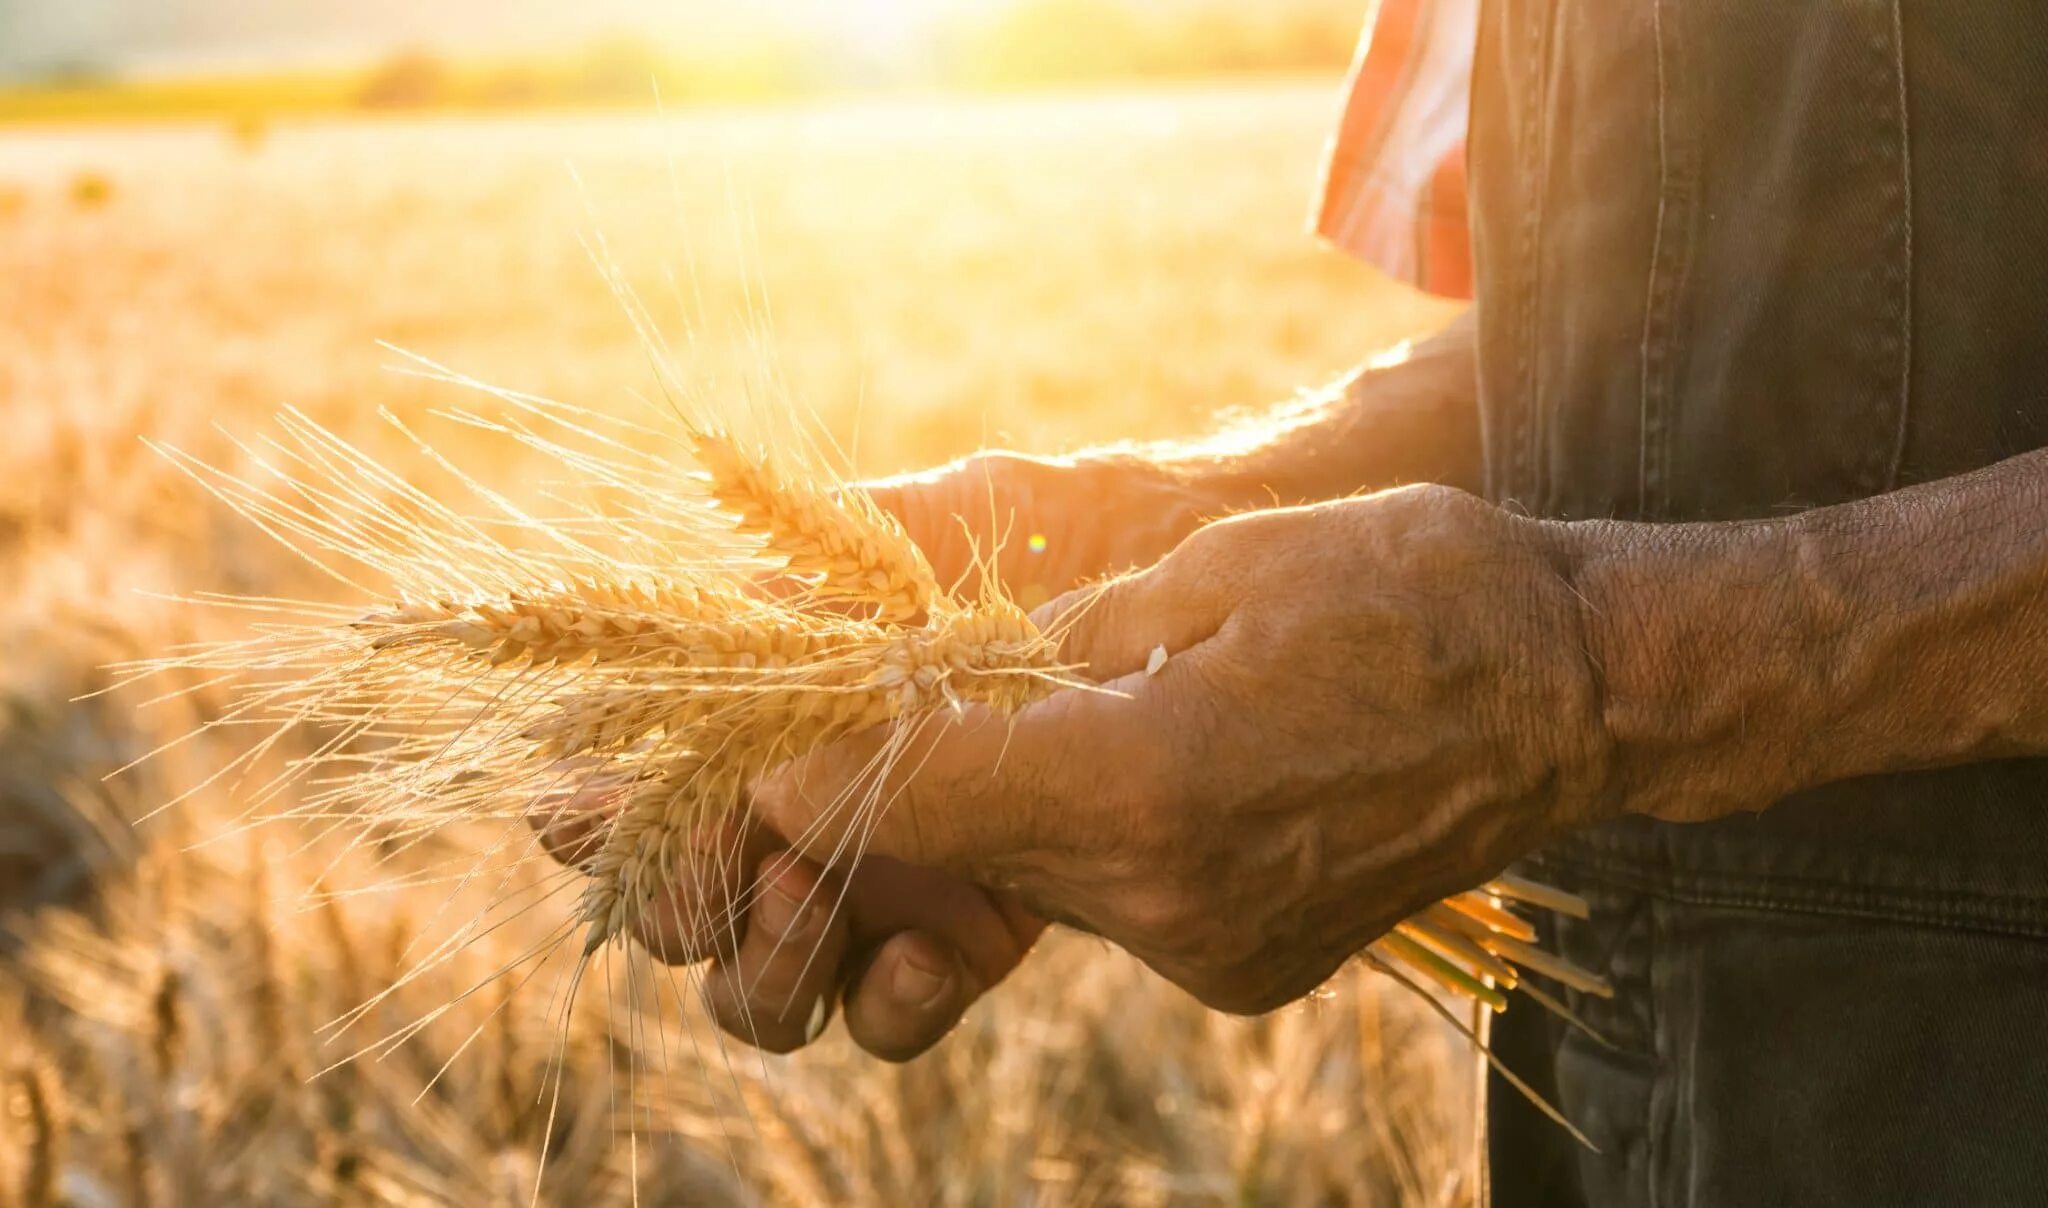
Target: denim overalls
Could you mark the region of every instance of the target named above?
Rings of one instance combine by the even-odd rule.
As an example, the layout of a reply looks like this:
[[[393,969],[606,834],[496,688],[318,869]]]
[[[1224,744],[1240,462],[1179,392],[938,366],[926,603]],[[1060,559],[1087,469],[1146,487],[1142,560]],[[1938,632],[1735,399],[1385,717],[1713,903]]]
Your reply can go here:
[[[1671,521],[1751,518],[1855,499],[2048,446],[2048,4],[2037,0],[1489,0],[1481,20],[1468,165],[1477,274],[1480,390],[1489,493],[1501,504],[1546,517]],[[1564,1030],[1525,1002],[1497,1021],[1496,1049],[1590,1133],[1602,1152],[1586,1153],[1496,1080],[1489,1094],[1494,1205],[2048,1204],[2048,761],[2012,761],[1836,784],[1754,816],[1689,827],[1630,820],[1593,829],[1535,857],[1532,868],[1593,901],[1590,923],[1550,923],[1554,944],[1615,980],[1613,1001],[1569,998],[1615,1048]]]

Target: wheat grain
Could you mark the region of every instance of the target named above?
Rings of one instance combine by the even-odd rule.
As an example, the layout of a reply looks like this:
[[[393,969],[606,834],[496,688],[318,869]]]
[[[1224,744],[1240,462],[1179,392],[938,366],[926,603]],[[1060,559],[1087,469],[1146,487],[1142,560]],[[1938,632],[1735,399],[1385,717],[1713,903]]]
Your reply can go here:
[[[695,485],[638,474],[643,433],[615,442],[623,460],[538,439],[528,427],[469,420],[469,427],[554,453],[575,479],[600,485],[593,504],[542,515],[456,476],[497,518],[486,523],[433,500],[304,420],[293,421],[265,464],[291,473],[271,489],[187,462],[211,490],[353,586],[362,584],[321,559],[343,558],[389,584],[367,605],[294,607],[274,600],[239,604],[285,615],[253,639],[194,648],[134,669],[201,672],[242,682],[223,724],[271,725],[274,736],[304,728],[316,744],[265,783],[312,782],[296,811],[387,849],[426,845],[455,823],[502,823],[514,829],[450,855],[451,878],[466,885],[538,855],[515,831],[578,826],[571,904],[551,943],[568,945],[579,971],[622,936],[678,935],[653,912],[683,912],[681,938],[699,951],[748,904],[704,895],[738,853],[717,849],[753,781],[778,766],[863,729],[896,725],[860,784],[827,809],[849,811],[855,830],[826,859],[857,852],[893,766],[916,731],[979,707],[1007,717],[1054,692],[1079,687],[1053,639],[989,582],[970,598],[942,589],[916,543],[855,486],[700,415],[685,415],[676,447],[693,452],[704,473]],[[1424,911],[1371,946],[1369,959],[1499,1011],[1522,966],[1590,993],[1605,988],[1598,978],[1534,947],[1535,932],[1505,901],[1583,914],[1583,902],[1542,885],[1508,878]],[[494,929],[499,919],[553,902],[554,889],[505,893],[484,915],[460,920],[415,959],[406,981]],[[591,417],[568,419],[529,400],[519,404],[564,428],[589,429]]]
[[[589,868],[592,879],[579,914],[589,925],[586,952],[627,929],[668,884],[669,871],[686,855],[688,838],[739,808],[747,780],[854,731],[940,709],[979,703],[1007,716],[1053,689],[1053,647],[1019,611],[992,606],[985,609],[949,611],[928,629],[901,631],[865,649],[840,647],[819,674],[784,691],[763,691],[756,681],[757,702],[737,719],[719,727],[698,700],[683,701],[632,687],[585,699],[558,718],[568,737],[540,732],[550,750],[584,753],[642,740],[655,731],[689,735],[697,745],[696,758],[673,762],[626,792],[601,849]],[[803,672],[811,669],[794,661],[766,670]]]
[[[714,499],[736,515],[738,530],[764,536],[766,551],[782,560],[789,573],[812,584],[820,599],[845,602],[871,610],[878,620],[907,624],[948,603],[925,557],[898,522],[858,494],[834,493],[779,469],[766,449],[749,453],[730,435],[707,432],[695,436],[694,448],[709,477]]]
[[[577,449],[534,435],[542,427],[591,433],[594,419],[523,402],[531,423],[464,422],[471,428],[551,452],[578,481],[602,484],[596,503],[540,517],[432,456],[497,518],[477,519],[405,483],[301,416],[287,417],[282,438],[256,443],[272,486],[181,459],[209,489],[350,585],[387,598],[350,611],[265,600],[231,604],[282,616],[252,639],[195,647],[132,669],[197,673],[240,684],[221,723],[273,728],[258,752],[299,730],[317,744],[260,786],[259,801],[302,779],[310,784],[294,811],[382,846],[416,846],[461,821],[592,821],[574,917],[587,955],[671,901],[703,835],[743,807],[745,785],[774,767],[842,736],[895,721],[914,725],[979,706],[1006,715],[1073,681],[1051,640],[991,585],[967,599],[940,589],[922,552],[866,496],[796,457],[687,416],[677,443],[705,466],[700,502],[674,474],[659,483],[629,457],[650,443],[643,432]],[[518,863],[534,848],[501,840],[476,857],[471,879],[493,858]],[[420,959],[430,964],[493,924],[479,918]],[[900,748],[893,746],[862,793],[875,792]],[[853,796],[834,807],[868,812],[886,803]],[[379,592],[351,564],[392,585]]]

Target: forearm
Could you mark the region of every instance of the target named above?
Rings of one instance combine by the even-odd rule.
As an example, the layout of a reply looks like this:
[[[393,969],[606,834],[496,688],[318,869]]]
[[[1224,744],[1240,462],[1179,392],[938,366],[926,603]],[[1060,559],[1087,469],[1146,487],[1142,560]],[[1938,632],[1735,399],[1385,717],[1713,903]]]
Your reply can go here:
[[[1588,603],[1587,649],[1604,693],[1604,714],[1631,809],[1686,820],[1763,807],[1800,789],[1856,776],[2014,756],[2048,755],[2048,451],[2016,457],[1979,472],[1776,521],[1671,526],[1597,524],[1563,525],[1570,575]]]
[[[1314,502],[1407,483],[1435,482],[1479,493],[1483,490],[1473,321],[1469,310],[1436,334],[1415,344],[1404,358],[1361,367],[1332,386],[1285,405],[1251,423],[1197,442],[1148,446],[1135,455],[1222,511]]]

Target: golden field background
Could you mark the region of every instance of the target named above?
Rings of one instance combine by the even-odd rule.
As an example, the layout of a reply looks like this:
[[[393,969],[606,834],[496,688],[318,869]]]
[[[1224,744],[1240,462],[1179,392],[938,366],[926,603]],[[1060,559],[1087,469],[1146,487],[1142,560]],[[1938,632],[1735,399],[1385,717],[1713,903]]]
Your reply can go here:
[[[325,1044],[317,1029],[390,983],[445,895],[346,893],[390,875],[371,851],[338,854],[279,827],[242,831],[223,786],[133,823],[219,766],[246,735],[216,729],[110,781],[102,777],[217,711],[208,694],[145,706],[159,688],[83,700],[107,663],[220,631],[223,620],[159,598],[169,592],[321,595],[325,587],[142,446],[148,436],[237,467],[228,433],[254,435],[286,403],[405,466],[380,406],[407,420],[479,397],[389,372],[384,339],[496,385],[623,410],[652,386],[645,349],[590,262],[584,241],[598,235],[669,333],[675,362],[711,382],[739,379],[757,326],[793,398],[814,409],[869,473],[911,468],[991,445],[1038,451],[1200,433],[1222,412],[1275,402],[1440,319],[1442,312],[1311,241],[1301,220],[1337,87],[1324,79],[1115,92],[731,108],[672,117],[577,116],[0,131],[0,799],[0,1204],[507,1203],[542,1202],[651,1204],[1469,1203],[1469,1057],[1420,1007],[1367,973],[1346,971],[1319,997],[1259,1021],[1216,1017],[1104,945],[1059,934],[934,1053],[900,1068],[866,1060],[837,1032],[789,1059],[720,1050],[701,1022],[659,1044],[592,1000],[564,1027],[544,984],[474,994],[393,1054],[313,1075],[364,1042],[447,1003],[496,961],[491,952],[405,988],[346,1040]],[[502,464],[492,481],[516,489],[522,466]]]

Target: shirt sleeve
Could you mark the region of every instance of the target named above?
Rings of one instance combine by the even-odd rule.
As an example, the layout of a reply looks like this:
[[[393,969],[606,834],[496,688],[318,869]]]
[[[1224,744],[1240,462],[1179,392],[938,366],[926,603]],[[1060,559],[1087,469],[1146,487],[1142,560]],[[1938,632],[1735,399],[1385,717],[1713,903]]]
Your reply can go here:
[[[1312,224],[1317,234],[1400,280],[1445,297],[1471,297],[1472,271],[1465,188],[1465,143],[1479,0],[1381,0],[1363,36],[1348,79],[1342,115],[1327,148]]]

